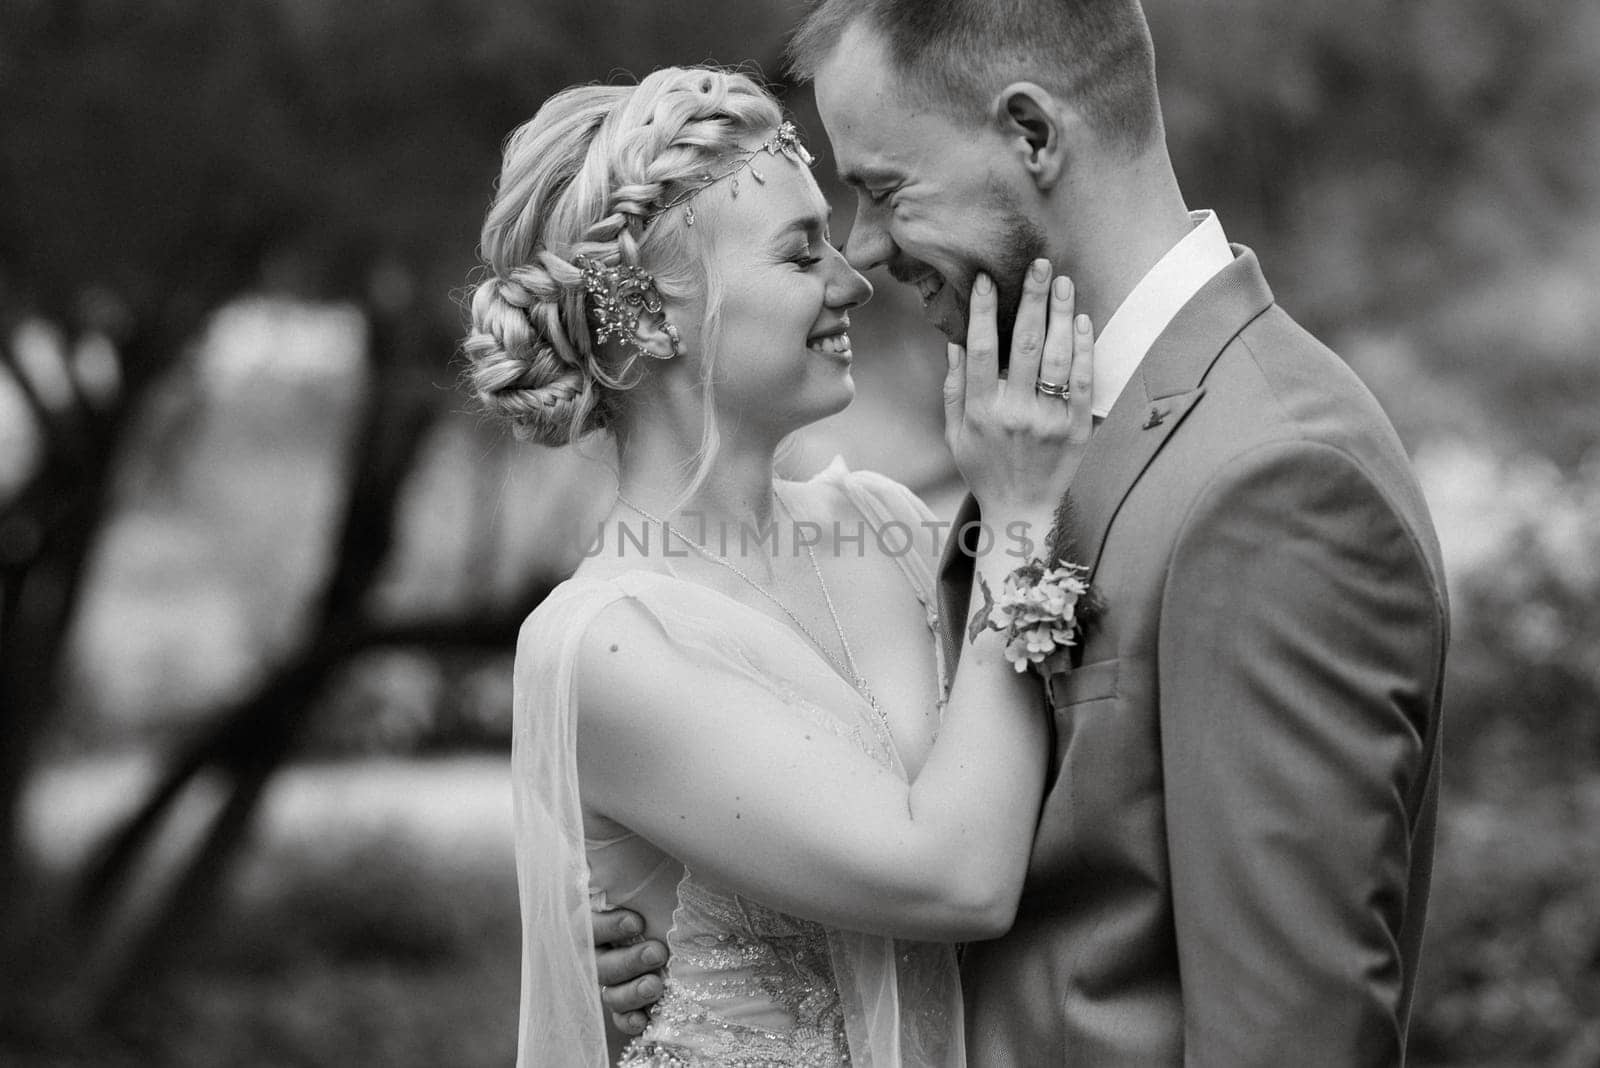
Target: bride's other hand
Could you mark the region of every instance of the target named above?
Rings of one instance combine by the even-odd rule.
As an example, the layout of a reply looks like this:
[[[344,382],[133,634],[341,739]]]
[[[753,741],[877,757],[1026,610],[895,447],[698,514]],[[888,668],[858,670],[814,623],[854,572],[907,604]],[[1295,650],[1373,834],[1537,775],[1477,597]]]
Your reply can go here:
[[[1036,259],[1026,276],[1013,332],[1008,375],[999,374],[996,287],[990,277],[980,274],[972,290],[966,346],[948,346],[949,368],[945,382],[946,438],[962,474],[986,516],[1048,516],[1053,512],[1079,464],[1092,430],[1093,335],[1088,316],[1075,314],[1075,288],[1065,276],[1050,281],[1050,262]],[[1043,392],[1061,384],[1071,388],[1066,398]]]

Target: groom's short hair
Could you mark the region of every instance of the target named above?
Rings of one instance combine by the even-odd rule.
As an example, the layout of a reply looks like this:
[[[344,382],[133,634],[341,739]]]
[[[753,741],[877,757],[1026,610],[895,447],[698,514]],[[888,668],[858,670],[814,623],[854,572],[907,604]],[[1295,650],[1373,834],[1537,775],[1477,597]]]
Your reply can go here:
[[[1152,42],[1140,0],[818,0],[796,32],[788,51],[790,70],[802,80],[811,80],[849,27],[858,22],[878,34],[906,86],[932,102],[952,109],[953,117],[985,122],[994,94],[1011,81],[1030,80],[1072,102],[1099,136],[1130,149],[1142,148],[1162,132]]]

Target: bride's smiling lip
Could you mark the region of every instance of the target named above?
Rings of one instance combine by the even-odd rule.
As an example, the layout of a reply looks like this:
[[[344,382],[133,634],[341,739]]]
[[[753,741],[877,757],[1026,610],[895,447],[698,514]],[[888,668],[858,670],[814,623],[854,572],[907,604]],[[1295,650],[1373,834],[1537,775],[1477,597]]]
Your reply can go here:
[[[851,342],[847,333],[849,322],[847,317],[837,323],[824,329],[816,331],[807,338],[806,346],[812,352],[839,361],[848,363],[852,356]]]
[[[850,325],[848,317],[831,326],[814,332],[807,339],[807,345],[813,344],[824,339],[845,334],[848,330]]]

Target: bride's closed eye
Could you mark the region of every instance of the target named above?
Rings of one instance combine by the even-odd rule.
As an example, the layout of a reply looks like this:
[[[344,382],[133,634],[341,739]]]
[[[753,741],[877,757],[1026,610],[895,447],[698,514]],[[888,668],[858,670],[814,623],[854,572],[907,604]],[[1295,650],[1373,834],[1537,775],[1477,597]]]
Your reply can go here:
[[[821,257],[812,254],[812,247],[808,244],[794,256],[790,257],[790,261],[796,264],[803,270],[808,270],[821,262]]]

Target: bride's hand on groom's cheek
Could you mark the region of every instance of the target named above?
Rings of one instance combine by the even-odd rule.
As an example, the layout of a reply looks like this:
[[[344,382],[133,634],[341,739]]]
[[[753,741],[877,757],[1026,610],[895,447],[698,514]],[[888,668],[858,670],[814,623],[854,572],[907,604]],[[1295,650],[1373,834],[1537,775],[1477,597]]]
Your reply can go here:
[[[624,1033],[634,1035],[642,1033],[647,1022],[647,1011],[662,995],[662,979],[657,970],[667,961],[667,947],[656,941],[632,942],[642,930],[642,920],[636,914],[624,909],[591,912],[596,952],[596,961],[603,1002],[612,1015],[613,1024]]]
[[[1093,334],[1087,315],[1077,314],[1076,292],[1069,278],[1052,276],[1049,261],[1036,260],[1024,280],[1011,336],[1007,371],[1001,372],[997,290],[992,278],[980,274],[971,294],[966,347],[951,344],[945,390],[946,438],[958,467],[986,515],[1049,516],[1071,479],[1092,432]]]

